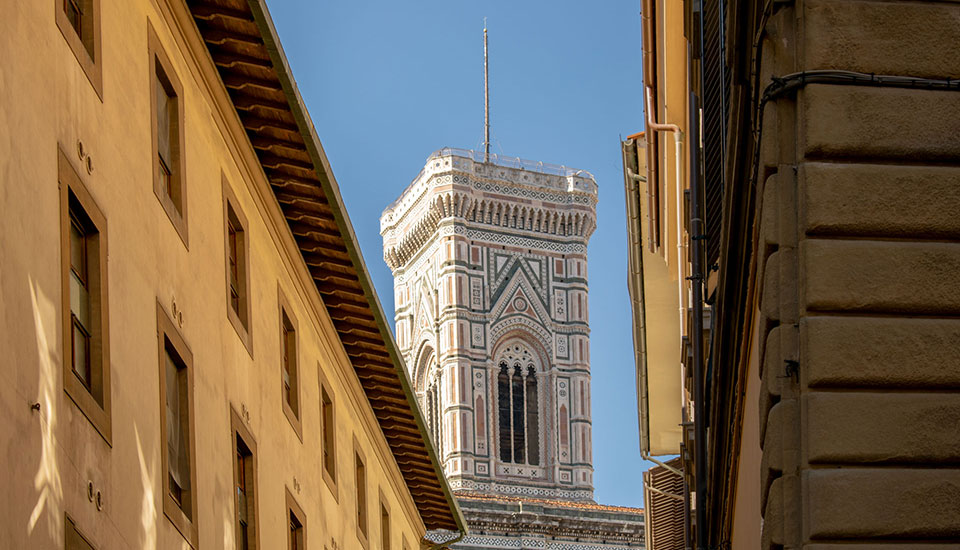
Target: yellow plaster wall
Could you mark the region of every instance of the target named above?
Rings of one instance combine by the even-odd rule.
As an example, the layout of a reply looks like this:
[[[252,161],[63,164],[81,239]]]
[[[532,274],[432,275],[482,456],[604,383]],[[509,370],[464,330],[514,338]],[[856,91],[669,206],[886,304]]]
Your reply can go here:
[[[0,495],[0,546],[11,548],[62,548],[64,510],[99,549],[180,549],[188,545],[163,514],[156,304],[183,311],[182,335],[193,352],[199,541],[200,548],[234,547],[230,408],[249,412],[248,426],[257,440],[261,548],[283,548],[286,538],[285,487],[291,491],[305,512],[309,548],[357,548],[353,459],[355,436],[367,460],[370,545],[379,548],[379,490],[384,492],[392,515],[393,548],[400,548],[401,535],[415,545],[425,530],[357,379],[299,257],[258,166],[247,164],[253,153],[228,107],[216,105],[200,63],[210,63],[204,51],[190,51],[167,1],[131,0],[101,3],[103,101],[97,96],[57,27],[54,0],[9,3],[0,24],[0,51],[8,53],[0,67],[0,408]],[[57,150],[60,143],[107,218],[113,421],[111,448],[63,391]],[[149,18],[184,87],[188,251],[153,192],[150,116],[151,67],[146,45]],[[227,318],[221,174],[226,176],[249,222],[253,357],[247,351]],[[278,287],[282,288],[299,322],[302,444],[281,410]],[[338,494],[331,493],[321,476],[319,444],[318,368],[335,394]],[[93,174],[82,170],[77,150],[78,139],[93,158]],[[86,498],[88,480],[104,495],[102,512]]]

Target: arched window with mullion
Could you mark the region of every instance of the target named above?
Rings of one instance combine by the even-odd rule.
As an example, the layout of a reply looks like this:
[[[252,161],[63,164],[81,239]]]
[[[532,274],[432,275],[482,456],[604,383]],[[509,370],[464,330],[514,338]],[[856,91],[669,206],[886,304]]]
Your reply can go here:
[[[526,345],[518,341],[505,346],[498,356],[496,376],[499,457],[502,462],[524,465],[539,466],[541,457],[540,442],[540,422],[538,380],[539,367],[537,358]]]

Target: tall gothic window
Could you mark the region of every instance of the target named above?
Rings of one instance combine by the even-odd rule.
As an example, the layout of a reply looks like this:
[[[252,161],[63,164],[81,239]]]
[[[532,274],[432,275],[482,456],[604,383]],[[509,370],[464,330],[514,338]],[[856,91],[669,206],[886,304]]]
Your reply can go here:
[[[525,385],[526,397],[526,410],[528,431],[528,439],[527,443],[528,455],[528,463],[534,465],[539,465],[540,460],[539,453],[539,426],[538,401],[536,372],[532,365],[527,367],[527,373]]]
[[[519,464],[540,465],[539,432],[539,406],[537,372],[531,353],[516,343],[509,347],[498,365],[497,383],[498,401],[499,445],[501,461]]]
[[[435,363],[435,356],[431,350],[427,350],[422,356],[417,370],[419,390],[423,392],[421,404],[430,438],[438,455],[442,459],[443,412],[441,394],[441,378],[439,368]]]
[[[430,387],[427,392],[428,413],[429,417],[430,431],[434,444],[438,451],[438,455],[441,451],[442,439],[442,404],[440,394],[439,377],[434,379]]]

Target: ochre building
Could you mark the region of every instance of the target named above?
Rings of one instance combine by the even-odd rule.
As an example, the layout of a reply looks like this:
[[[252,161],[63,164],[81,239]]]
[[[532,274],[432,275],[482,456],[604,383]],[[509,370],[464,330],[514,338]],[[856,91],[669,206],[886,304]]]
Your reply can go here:
[[[623,142],[634,302],[642,445],[652,455],[682,455],[676,469],[659,469],[655,486],[685,502],[686,526],[673,524],[688,547],[834,550],[840,548],[946,548],[960,540],[960,450],[956,428],[960,423],[960,321],[959,171],[960,57],[951,53],[960,36],[960,5],[948,2],[795,0],[674,3],[650,0],[643,2],[645,132]],[[649,528],[663,532],[675,512],[647,515]],[[681,548],[672,535],[667,548]]]
[[[0,154],[0,405],[1,491],[0,548],[83,550],[221,548],[414,550],[464,535],[464,523],[427,438],[416,401],[362,259],[332,171],[301,100],[263,1],[46,0],[8,3],[0,27],[0,126],[4,129]]]
[[[394,275],[397,339],[441,463],[469,523],[471,533],[455,547],[466,550],[504,548],[606,549],[642,546],[642,517],[637,509],[597,505],[593,500],[593,487],[587,244],[596,224],[597,183],[589,172],[447,147],[431,155],[420,174],[381,216],[384,256]]]

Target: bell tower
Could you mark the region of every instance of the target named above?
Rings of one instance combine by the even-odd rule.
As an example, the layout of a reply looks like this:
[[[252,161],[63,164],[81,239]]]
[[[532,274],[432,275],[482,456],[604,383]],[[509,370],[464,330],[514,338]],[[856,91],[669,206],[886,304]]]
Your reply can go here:
[[[587,262],[587,243],[596,225],[597,184],[589,172],[481,152],[445,148],[430,155],[422,171],[380,218],[385,260],[395,276],[396,337],[446,475],[456,492],[588,501],[593,500]]]

